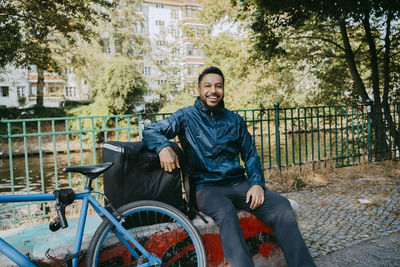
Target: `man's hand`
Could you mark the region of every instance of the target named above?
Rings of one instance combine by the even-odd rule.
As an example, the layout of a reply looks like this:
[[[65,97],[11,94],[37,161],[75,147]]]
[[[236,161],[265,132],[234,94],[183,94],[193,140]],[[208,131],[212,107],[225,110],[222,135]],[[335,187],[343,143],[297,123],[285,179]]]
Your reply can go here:
[[[176,167],[180,168],[179,161],[178,157],[175,152],[170,146],[167,146],[160,150],[159,154],[161,169],[162,167],[165,171],[172,172]]]
[[[264,203],[264,189],[259,185],[253,185],[248,191],[246,197],[246,203],[250,203],[249,202],[251,198],[250,208],[254,210],[255,209]]]

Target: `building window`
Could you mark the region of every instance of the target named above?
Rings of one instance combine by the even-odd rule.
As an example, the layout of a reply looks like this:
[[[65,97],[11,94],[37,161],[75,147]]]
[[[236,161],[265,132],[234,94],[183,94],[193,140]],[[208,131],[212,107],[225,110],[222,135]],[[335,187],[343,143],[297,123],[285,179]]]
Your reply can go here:
[[[179,38],[179,29],[173,28],[171,30],[172,37],[177,38]]]
[[[163,60],[157,60],[157,65],[161,66],[166,65],[165,61]]]
[[[188,17],[193,17],[195,14],[199,9],[198,7],[194,6],[186,6],[185,12],[185,16]]]
[[[172,9],[171,12],[171,17],[174,19],[178,19],[179,18],[179,14],[178,9]]]
[[[165,46],[166,42],[162,40],[157,40],[156,43],[157,46]]]
[[[20,97],[25,97],[26,95],[25,91],[25,87],[23,86],[17,86],[17,96]]]
[[[198,71],[201,65],[195,64],[189,64],[185,66],[185,71],[187,76],[196,76],[198,73]]]
[[[156,8],[164,8],[164,5],[156,4]]]
[[[0,96],[4,97],[8,97],[9,95],[9,87],[7,86],[1,86],[0,89]]]
[[[186,46],[186,56],[203,56],[203,53],[201,48],[197,47],[192,44],[188,44],[184,45]]]
[[[158,80],[157,82],[159,86],[161,86],[165,84],[166,84],[166,80]]]
[[[172,50],[172,56],[177,57],[179,56],[179,48],[174,47]]]
[[[146,66],[142,69],[142,74],[146,76],[150,76],[151,72],[150,67]]]
[[[156,26],[164,26],[165,22],[161,20],[156,20],[155,22]]]
[[[76,96],[76,92],[75,87],[71,86],[67,86],[65,89],[65,94],[67,97],[71,97]]]
[[[194,52],[193,49],[193,44],[186,44],[186,55],[188,56],[192,56]]]
[[[148,26],[144,23],[140,21],[135,21],[137,22],[132,23],[132,30],[135,32],[142,34],[147,34],[148,32]]]

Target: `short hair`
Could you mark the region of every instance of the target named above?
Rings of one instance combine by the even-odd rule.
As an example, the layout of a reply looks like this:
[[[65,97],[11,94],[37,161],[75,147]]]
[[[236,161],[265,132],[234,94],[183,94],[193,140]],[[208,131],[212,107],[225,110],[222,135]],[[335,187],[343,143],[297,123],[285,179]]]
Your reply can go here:
[[[198,87],[200,87],[200,84],[204,76],[208,74],[216,74],[221,76],[222,78],[223,86],[224,84],[224,76],[221,70],[218,68],[214,66],[212,66],[203,70],[203,72],[199,75],[198,80]]]

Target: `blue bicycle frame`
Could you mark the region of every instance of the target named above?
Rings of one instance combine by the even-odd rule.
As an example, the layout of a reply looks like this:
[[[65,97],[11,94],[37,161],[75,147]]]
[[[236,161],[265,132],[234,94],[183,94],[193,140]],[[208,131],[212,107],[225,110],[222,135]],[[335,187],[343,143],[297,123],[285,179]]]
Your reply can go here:
[[[148,252],[140,245],[138,241],[134,239],[122,225],[123,220],[119,221],[91,195],[89,189],[85,189],[82,193],[75,193],[75,199],[82,199],[82,205],[74,245],[73,254],[80,252],[83,237],[89,202],[99,216],[107,218],[116,228],[115,233],[134,257],[138,258],[139,256],[136,252],[131,244],[141,252],[149,261],[141,266],[152,266],[157,264],[161,264],[161,260]],[[18,251],[8,243],[4,239],[0,238],[0,251],[20,266],[35,267],[36,265],[32,263],[29,259]],[[10,195],[0,196],[0,203],[32,202],[35,201],[54,201],[55,197],[54,194],[33,194],[31,195]],[[78,267],[78,259],[76,256],[72,261],[74,267]]]

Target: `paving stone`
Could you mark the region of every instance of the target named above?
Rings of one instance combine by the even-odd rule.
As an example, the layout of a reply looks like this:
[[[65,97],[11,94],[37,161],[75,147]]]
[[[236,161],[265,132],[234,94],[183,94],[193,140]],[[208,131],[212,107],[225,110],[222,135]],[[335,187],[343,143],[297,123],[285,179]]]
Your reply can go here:
[[[400,184],[393,179],[380,178],[379,183],[375,183],[376,177],[358,179],[347,183],[339,184],[333,184],[309,190],[304,190],[283,194],[287,197],[296,200],[300,206],[299,219],[299,226],[310,252],[314,256],[324,254],[351,246],[365,240],[372,239],[379,236],[400,231],[399,201],[400,195]],[[376,204],[362,204],[358,203],[358,199],[367,199]]]

